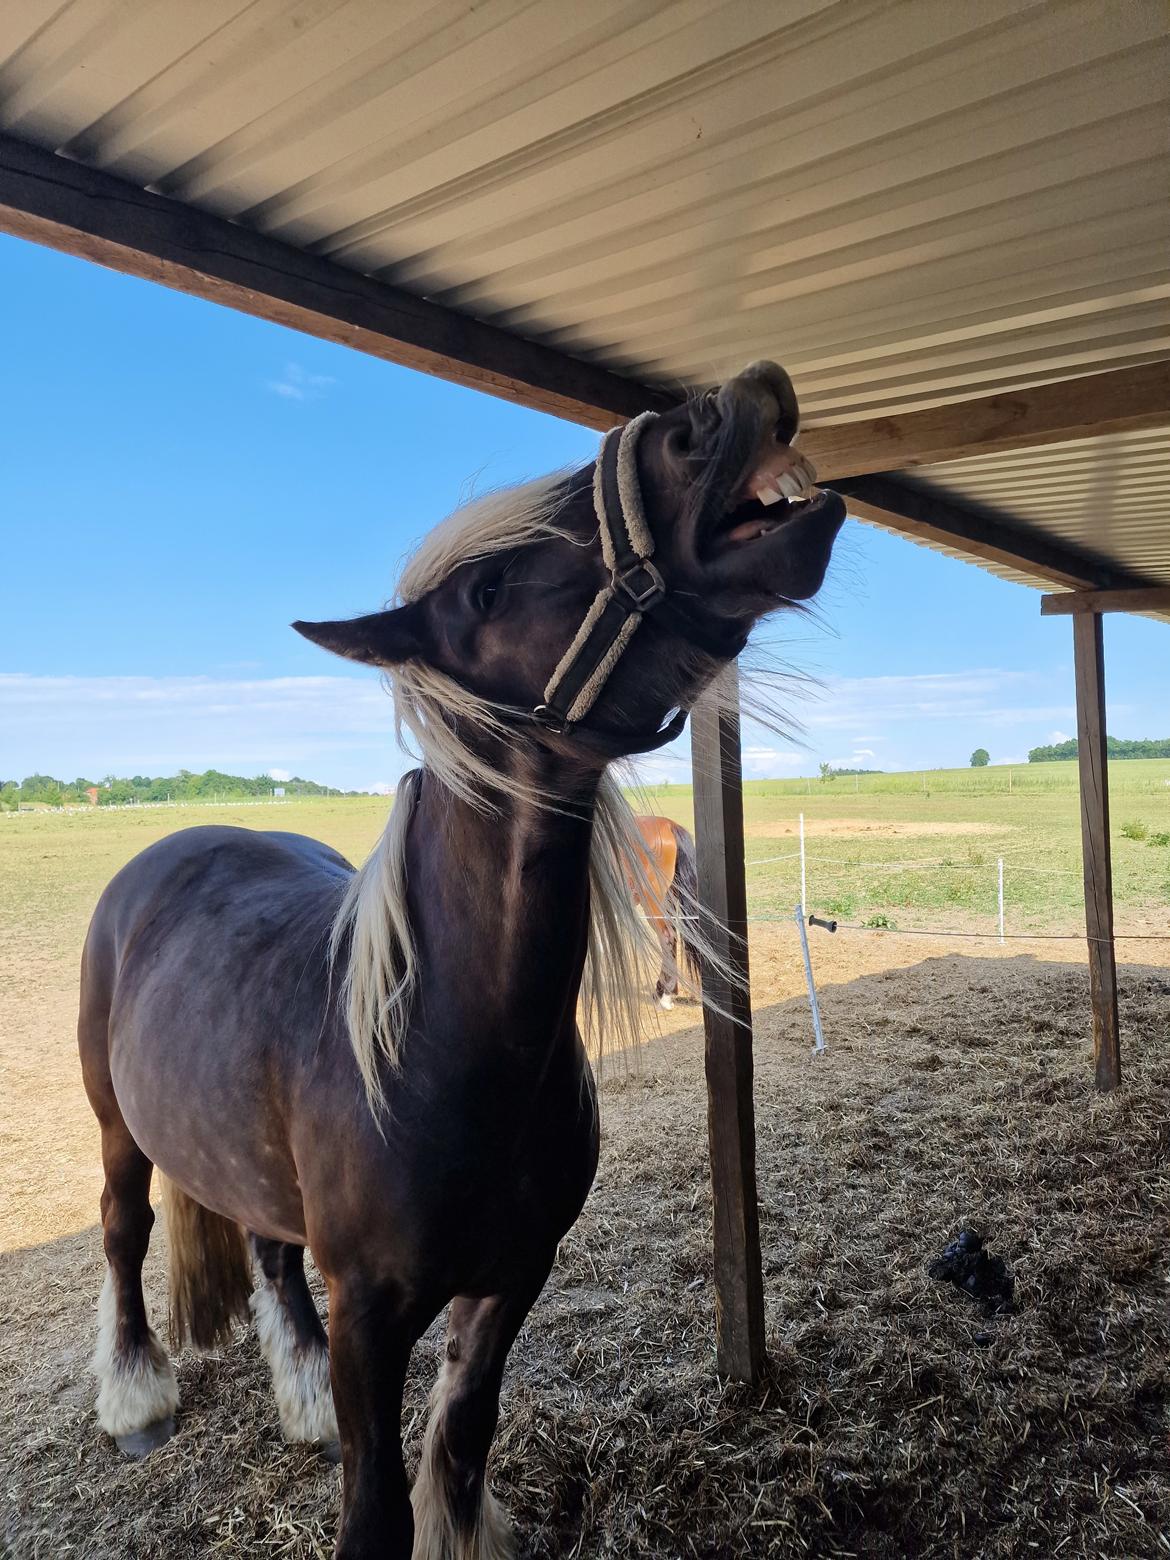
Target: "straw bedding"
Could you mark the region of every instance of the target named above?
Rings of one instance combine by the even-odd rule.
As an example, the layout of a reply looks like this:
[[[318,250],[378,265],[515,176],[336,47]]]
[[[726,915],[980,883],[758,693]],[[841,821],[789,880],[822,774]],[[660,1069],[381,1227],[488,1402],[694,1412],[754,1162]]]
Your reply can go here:
[[[523,1552],[533,1556],[1147,1556],[1170,1555],[1170,1462],[1166,1411],[1170,1381],[1170,977],[1147,967],[1122,973],[1127,1082],[1120,1096],[1098,1100],[1090,1089],[1084,968],[950,956],[854,981],[823,994],[832,1055],[810,1061],[804,1004],[790,1001],[757,1015],[757,1105],[769,1368],[757,1388],[718,1383],[712,1369],[710,1217],[700,1039],[694,1030],[649,1046],[636,1073],[611,1073],[603,1089],[605,1140],[598,1184],[511,1359],[493,1468],[495,1488],[518,1522]],[[338,1471],[281,1441],[267,1373],[250,1332],[217,1353],[177,1358],[183,1405],[179,1436],[141,1465],[123,1462],[97,1431],[86,1365],[100,1275],[100,1241],[89,1231],[3,1260],[0,1554],[22,1557],[328,1556],[338,1501]],[[1015,1273],[1015,1314],[991,1317],[925,1268],[961,1227],[976,1228]],[[434,1330],[417,1349],[406,1406],[408,1457],[416,1460],[439,1348]],[[154,1314],[162,1315],[159,1253],[148,1265]]]

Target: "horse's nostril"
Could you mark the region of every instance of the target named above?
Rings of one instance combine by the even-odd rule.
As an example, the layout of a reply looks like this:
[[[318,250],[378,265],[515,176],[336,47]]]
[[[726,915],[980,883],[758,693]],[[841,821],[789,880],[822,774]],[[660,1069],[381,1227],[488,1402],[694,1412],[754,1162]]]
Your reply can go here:
[[[749,365],[730,384],[741,386],[757,396],[763,392],[775,402],[776,435],[782,443],[789,443],[799,425],[799,407],[797,397],[789,375],[780,365],[769,360],[760,360]]]

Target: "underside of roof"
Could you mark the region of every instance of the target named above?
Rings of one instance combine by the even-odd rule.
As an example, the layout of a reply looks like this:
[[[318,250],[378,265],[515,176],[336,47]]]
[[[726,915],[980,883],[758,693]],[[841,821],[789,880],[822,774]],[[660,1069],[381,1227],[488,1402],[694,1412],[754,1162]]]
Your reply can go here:
[[[941,491],[973,507],[1022,521],[1044,533],[1116,562],[1132,573],[1170,584],[1170,431],[1158,430],[1147,433],[1117,434],[944,463],[917,470],[909,480],[928,491]],[[1027,583],[1039,583],[1022,570],[1015,577]],[[1011,570],[996,570],[1011,578]]]
[[[790,369],[811,425],[900,414],[1170,357],[1170,37],[1163,0],[630,0],[573,6],[525,0],[172,0],[26,0],[0,9],[0,132],[52,152],[641,382],[673,389],[717,380],[755,356],[775,357]],[[916,468],[913,481],[1086,550],[1149,580],[1170,583],[1170,433],[1161,428]]]

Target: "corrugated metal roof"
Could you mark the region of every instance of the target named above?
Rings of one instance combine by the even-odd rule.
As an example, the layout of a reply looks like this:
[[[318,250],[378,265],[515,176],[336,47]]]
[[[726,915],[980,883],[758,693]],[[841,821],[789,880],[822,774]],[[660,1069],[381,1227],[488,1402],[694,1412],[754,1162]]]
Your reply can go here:
[[[717,379],[755,355],[776,356],[794,373],[809,420],[826,421],[913,409],[1170,355],[1170,33],[1162,0],[595,0],[588,6],[509,0],[24,0],[0,9],[0,129],[637,377],[686,384]],[[932,479],[1072,538],[1106,538],[1110,554],[1156,574],[1167,569],[1166,544],[1143,534],[1142,516],[1166,535],[1166,445],[1150,435],[939,467]],[[1104,464],[1114,493],[1106,506],[1097,502]]]
[[[1170,584],[1170,429],[1147,432],[1116,434],[934,465],[904,475],[907,480],[1036,528],[1156,582]],[[984,563],[1000,576],[1031,584],[1043,583],[1023,571],[1009,570]]]
[[[780,357],[798,378],[808,414],[824,419],[922,405],[1170,353],[1166,156],[1170,151],[1170,39],[1163,0],[980,1],[768,0],[596,0],[590,5],[358,0],[29,0],[0,9],[0,125],[7,131],[519,329],[645,376],[704,383],[763,352]]]

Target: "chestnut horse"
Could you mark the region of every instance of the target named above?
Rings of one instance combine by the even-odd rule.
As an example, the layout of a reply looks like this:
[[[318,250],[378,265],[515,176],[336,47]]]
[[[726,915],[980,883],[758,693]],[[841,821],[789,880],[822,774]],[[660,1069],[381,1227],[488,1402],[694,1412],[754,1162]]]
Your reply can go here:
[[[629,883],[635,902],[641,905],[661,947],[661,967],[656,986],[656,996],[663,1009],[672,1010],[679,987],[679,956],[681,951],[683,971],[691,988],[697,990],[700,977],[698,952],[693,932],[698,901],[697,865],[694,839],[685,827],[658,815],[637,815],[635,820],[641,839],[639,858],[644,883]]]
[[[352,620],[294,625],[322,647],[383,670],[423,764],[401,784],[383,837],[358,873],[330,847],[296,835],[214,826],[181,831],[150,847],[117,873],[95,910],[83,957],[79,1038],[85,1085],[100,1124],[105,1183],[101,1205],[108,1270],[99,1311],[98,1422],[128,1453],[143,1454],[171,1434],[179,1399],[176,1377],[147,1316],[140,1276],[153,1218],[149,1193],[155,1165],[165,1178],[173,1336],[206,1345],[226,1337],[251,1306],[288,1439],[339,1445],[344,1477],[335,1555],[391,1560],[497,1560],[514,1552],[508,1523],[484,1484],[505,1359],[589,1190],[599,1154],[596,1093],[576,1015],[617,1024],[619,1042],[638,1021],[636,938],[649,936],[625,886],[637,834],[607,764],[677,735],[685,712],[766,614],[818,591],[845,508],[833,493],[790,504],[778,490],[802,491],[811,473],[789,447],[798,413],[788,376],[766,363],[660,417],[647,415],[607,436],[595,465],[473,502],[428,536],[404,572],[395,608]],[[449,1333],[412,1494],[399,1431],[404,1378],[413,1344],[446,1305]],[[306,1244],[327,1284],[328,1339],[302,1271]]]

